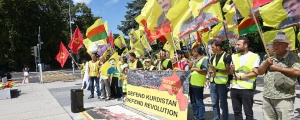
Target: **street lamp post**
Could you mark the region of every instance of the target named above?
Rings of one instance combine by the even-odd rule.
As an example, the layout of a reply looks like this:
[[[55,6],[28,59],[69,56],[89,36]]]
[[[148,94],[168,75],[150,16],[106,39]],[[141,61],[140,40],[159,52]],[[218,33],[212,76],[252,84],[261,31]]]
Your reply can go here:
[[[72,39],[72,31],[71,20],[70,7],[71,0],[69,0],[69,12],[68,10],[69,14],[69,21],[70,35],[70,39]],[[75,67],[73,59],[72,62],[73,74],[75,74]]]

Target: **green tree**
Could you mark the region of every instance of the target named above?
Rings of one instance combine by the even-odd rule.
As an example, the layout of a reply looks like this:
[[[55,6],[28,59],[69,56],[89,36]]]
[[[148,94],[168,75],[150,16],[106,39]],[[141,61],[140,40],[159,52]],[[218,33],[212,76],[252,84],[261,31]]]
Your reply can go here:
[[[71,16],[75,24],[72,24],[72,31],[74,31],[77,25],[81,28],[83,36],[88,26],[84,25],[91,25],[96,18],[91,14],[91,10],[84,4],[76,4],[75,6],[71,0],[0,0],[0,40],[0,69],[12,70],[16,70],[20,71],[25,63],[33,69],[35,68],[35,62],[34,58],[31,54],[31,47],[36,46],[38,42],[38,38],[39,26],[40,26],[41,39],[43,43],[42,47],[41,52],[42,63],[49,64],[53,67],[59,67],[59,63],[54,59],[57,53],[59,48],[59,44],[62,40],[66,47],[70,40],[69,16],[68,11],[69,5],[69,1],[71,6]],[[66,67],[71,66],[67,63],[71,62],[67,62]]]
[[[144,6],[146,2],[146,0],[133,0],[132,2],[128,2],[126,7],[128,10],[126,11],[125,20],[123,21],[121,21],[121,25],[118,25],[118,29],[122,31],[124,35],[126,35],[127,36],[129,32],[132,28],[136,29],[138,28],[138,24],[135,20],[135,19],[141,12],[141,10]]]

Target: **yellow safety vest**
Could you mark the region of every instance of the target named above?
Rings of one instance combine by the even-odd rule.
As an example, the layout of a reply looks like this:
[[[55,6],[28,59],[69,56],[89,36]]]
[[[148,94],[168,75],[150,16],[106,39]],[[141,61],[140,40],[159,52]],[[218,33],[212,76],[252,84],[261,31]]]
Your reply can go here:
[[[191,74],[190,80],[190,84],[193,86],[203,87],[205,83],[206,77],[206,75],[203,75],[197,72],[198,71],[193,71]],[[207,57],[205,57],[201,58],[198,62],[197,61],[196,68],[200,68],[200,65],[201,67],[203,60]]]
[[[162,64],[163,68],[165,68],[165,70],[168,66],[168,62],[169,64],[170,59],[165,59]]]
[[[236,54],[232,55],[232,60],[235,67],[235,73],[240,76],[247,74],[251,72],[252,72],[252,71],[254,64],[254,63],[258,56],[259,57],[257,54],[251,52],[247,60],[243,66],[240,65],[240,55],[241,57],[240,53],[238,54]],[[237,85],[243,88],[249,89],[253,89],[254,83],[256,79],[256,75],[255,77],[253,77],[249,79],[246,79],[240,80],[238,77],[237,80],[233,79],[232,82],[233,85],[239,84]]]
[[[137,61],[139,60],[136,60],[136,61],[132,63],[133,62],[130,62],[129,67],[129,69],[136,69],[137,65]]]
[[[85,72],[86,67],[86,63],[82,63],[81,75],[82,74],[86,73]]]
[[[95,77],[96,76],[99,74],[99,61],[94,62],[94,63],[91,61],[90,60],[88,66],[89,64],[89,76]]]
[[[210,79],[211,83],[214,79],[214,81],[217,85],[218,84],[226,84],[228,80],[228,75],[220,73],[221,72],[216,72],[216,74],[214,78],[212,76]],[[226,66],[224,62],[224,57],[226,53],[225,51],[219,60],[217,65],[216,58],[216,54],[214,57],[212,65],[217,69],[220,70],[226,70]]]
[[[149,71],[152,71],[155,66],[151,65],[149,69]],[[148,69],[146,68],[148,67],[144,67],[144,70]]]

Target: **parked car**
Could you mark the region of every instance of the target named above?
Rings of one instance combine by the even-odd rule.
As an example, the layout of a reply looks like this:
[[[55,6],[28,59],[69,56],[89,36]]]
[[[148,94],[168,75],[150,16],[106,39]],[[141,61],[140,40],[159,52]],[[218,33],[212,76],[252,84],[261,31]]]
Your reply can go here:
[[[7,79],[11,79],[12,77],[12,76],[9,72],[1,71],[0,72],[0,78],[7,77]]]

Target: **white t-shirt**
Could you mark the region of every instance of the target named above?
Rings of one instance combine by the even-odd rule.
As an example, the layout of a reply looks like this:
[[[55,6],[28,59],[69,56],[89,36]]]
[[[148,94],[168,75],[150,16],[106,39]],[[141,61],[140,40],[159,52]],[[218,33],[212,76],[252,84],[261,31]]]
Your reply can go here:
[[[243,66],[248,59],[248,58],[250,54],[251,53],[253,53],[249,51],[249,52],[245,54],[240,56],[240,66]],[[259,67],[260,59],[261,58],[257,57],[254,62],[253,68]],[[236,84],[232,86],[232,88],[239,89],[246,89],[239,86],[237,85],[239,84]],[[237,67],[239,66],[234,66]]]

